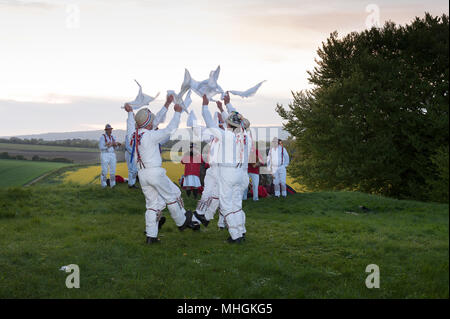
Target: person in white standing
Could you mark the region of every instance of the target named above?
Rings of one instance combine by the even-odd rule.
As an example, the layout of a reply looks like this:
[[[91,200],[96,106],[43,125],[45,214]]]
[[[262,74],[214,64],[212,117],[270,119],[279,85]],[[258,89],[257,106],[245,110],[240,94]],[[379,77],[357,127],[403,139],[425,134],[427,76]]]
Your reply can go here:
[[[267,160],[267,166],[270,170],[273,176],[274,192],[276,197],[280,197],[280,184],[281,186],[281,194],[283,197],[287,197],[286,184],[286,168],[289,164],[289,155],[287,151],[282,144],[282,140],[275,137],[272,141]]]
[[[209,100],[204,94],[203,99],[202,115],[208,127],[207,134],[214,135],[218,140],[218,152],[217,157],[219,162],[218,177],[219,202],[220,212],[228,229],[230,236],[227,241],[230,243],[240,243],[244,240],[245,228],[245,220],[242,209],[243,176],[243,171],[242,166],[245,166],[248,160],[249,146],[252,142],[250,137],[246,132],[243,126],[244,119],[242,115],[234,111],[229,115],[226,121],[227,128],[222,131],[213,120],[208,109]]]
[[[250,123],[247,118],[242,118],[241,129],[246,135],[247,141],[246,146],[245,157],[241,166],[242,170],[241,177],[242,175],[242,198],[244,197],[244,193],[246,194],[248,189],[249,181],[248,167],[249,161],[249,155],[251,151],[253,142],[250,129]],[[226,106],[228,113],[222,110],[222,115],[228,118],[228,114],[238,113],[231,103],[229,93],[228,91],[224,96],[224,102]],[[245,237],[246,232],[245,225],[246,215],[244,210],[242,210],[241,215],[242,219],[243,219],[242,223],[243,227],[243,237]],[[221,216],[218,222],[220,222],[223,217]]]
[[[145,108],[138,111],[135,117],[131,107],[127,103],[124,110],[128,112],[127,127],[127,134],[134,144],[139,179],[146,201],[146,211],[145,215],[146,233],[146,242],[149,244],[158,243],[158,225],[162,215],[162,211],[166,206],[180,231],[189,228],[197,231],[200,227],[198,220],[192,217],[192,211],[186,211],[181,197],[181,190],[166,176],[166,171],[162,166],[162,161],[159,144],[178,128],[182,109],[177,103],[174,107],[175,113],[172,119],[165,129],[154,130],[153,127],[155,116],[149,109]],[[167,96],[166,105],[170,105],[173,100],[173,96]]]
[[[122,144],[117,142],[112,133],[112,128],[110,124],[106,124],[105,129],[105,133],[100,137],[99,142],[99,148],[101,152],[100,156],[101,162],[101,185],[104,189],[107,185],[107,179],[108,169],[109,167],[110,185],[112,189],[115,185],[116,156],[115,149]]]

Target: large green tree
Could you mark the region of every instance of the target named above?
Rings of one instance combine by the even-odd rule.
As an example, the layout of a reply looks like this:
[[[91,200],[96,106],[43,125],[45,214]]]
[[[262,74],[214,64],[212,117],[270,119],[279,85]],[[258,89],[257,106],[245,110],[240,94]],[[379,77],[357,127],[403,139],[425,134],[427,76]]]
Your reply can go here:
[[[312,89],[293,93],[293,101],[287,108],[277,105],[277,113],[286,120],[285,129],[295,137],[296,149],[289,173],[301,183],[313,190],[334,189],[349,189],[404,198],[430,199],[431,184],[448,185],[448,178],[439,184],[439,180],[442,176],[442,165],[436,165],[435,157],[442,153],[443,148],[448,150],[449,124],[449,18],[447,14],[437,18],[425,13],[425,18],[417,18],[408,25],[400,26],[388,21],[383,27],[351,33],[340,39],[335,31],[317,51],[319,58],[313,71],[308,72]],[[448,151],[446,168],[448,173]]]

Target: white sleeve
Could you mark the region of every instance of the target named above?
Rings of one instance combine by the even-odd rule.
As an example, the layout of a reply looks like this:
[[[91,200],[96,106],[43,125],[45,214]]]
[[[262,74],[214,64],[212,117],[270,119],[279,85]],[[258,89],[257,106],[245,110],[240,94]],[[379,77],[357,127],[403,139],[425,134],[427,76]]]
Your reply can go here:
[[[228,113],[230,113],[234,111],[236,112],[236,109],[231,105],[233,104],[230,103],[226,104],[226,106]]]
[[[271,160],[272,154],[272,150],[270,149],[268,154],[267,157],[266,165],[269,169],[271,166],[272,158]]]
[[[224,121],[225,123],[227,119],[229,115],[229,114],[228,112],[224,110],[221,114],[222,118]]]
[[[105,144],[105,140],[103,136],[104,135],[102,135],[99,140],[99,149],[102,151],[107,151],[108,149],[108,148]]]
[[[217,124],[212,117],[208,107],[207,105],[203,105],[202,108],[202,115],[208,129],[209,128],[218,128],[218,126]]]
[[[158,130],[152,132],[152,138],[154,142],[159,143],[166,140],[169,136],[170,139],[170,135],[178,128],[181,116],[181,112],[175,112],[175,113],[172,119],[169,123],[166,128]]]
[[[131,141],[132,136],[135,131],[136,127],[135,128],[136,122],[135,123],[134,113],[132,112],[128,112],[127,124],[127,128],[126,135],[129,141],[130,139]]]
[[[166,116],[168,109],[164,105],[158,113],[157,113],[153,122],[153,127],[156,128],[159,124],[164,122],[166,118]]]
[[[284,149],[284,165],[285,167],[289,165],[290,161],[289,155],[286,149]]]

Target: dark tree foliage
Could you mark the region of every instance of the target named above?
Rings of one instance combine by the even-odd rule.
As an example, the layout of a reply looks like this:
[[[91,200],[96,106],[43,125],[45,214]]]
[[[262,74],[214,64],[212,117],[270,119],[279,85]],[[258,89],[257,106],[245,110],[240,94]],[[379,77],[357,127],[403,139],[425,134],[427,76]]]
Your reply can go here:
[[[349,34],[340,40],[334,31],[317,52],[319,57],[316,68],[309,73],[309,81],[314,87],[310,90],[293,93],[293,101],[287,109],[278,104],[277,111],[282,118],[286,120],[285,129],[295,137],[296,151],[288,172],[301,183],[313,190],[356,190],[403,198],[430,199],[431,188],[448,187],[448,177],[442,178],[444,170],[448,171],[448,150],[443,156],[442,149],[448,149],[449,138],[449,31],[448,14],[437,18],[426,13],[424,18],[417,18],[407,26],[398,26],[391,22],[387,23],[382,27]],[[439,200],[448,201],[448,191]]]

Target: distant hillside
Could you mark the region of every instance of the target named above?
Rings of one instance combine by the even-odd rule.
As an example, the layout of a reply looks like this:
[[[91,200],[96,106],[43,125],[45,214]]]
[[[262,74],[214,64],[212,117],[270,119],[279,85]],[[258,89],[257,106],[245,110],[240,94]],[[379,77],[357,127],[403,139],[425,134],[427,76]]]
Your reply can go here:
[[[48,133],[27,135],[9,136],[3,138],[17,137],[23,139],[42,139],[48,141],[52,141],[70,139],[81,139],[98,140],[99,138],[104,132],[103,130],[93,130],[89,131],[60,132],[54,132]],[[253,128],[259,132],[265,132],[268,140],[270,136],[278,135],[281,139],[286,139],[290,134],[281,128],[283,127],[255,127]],[[113,129],[113,135],[120,141],[124,141],[126,132],[123,130],[117,129]],[[181,133],[184,129],[180,129],[174,134],[176,135],[187,136]],[[258,140],[262,138],[258,136]]]

